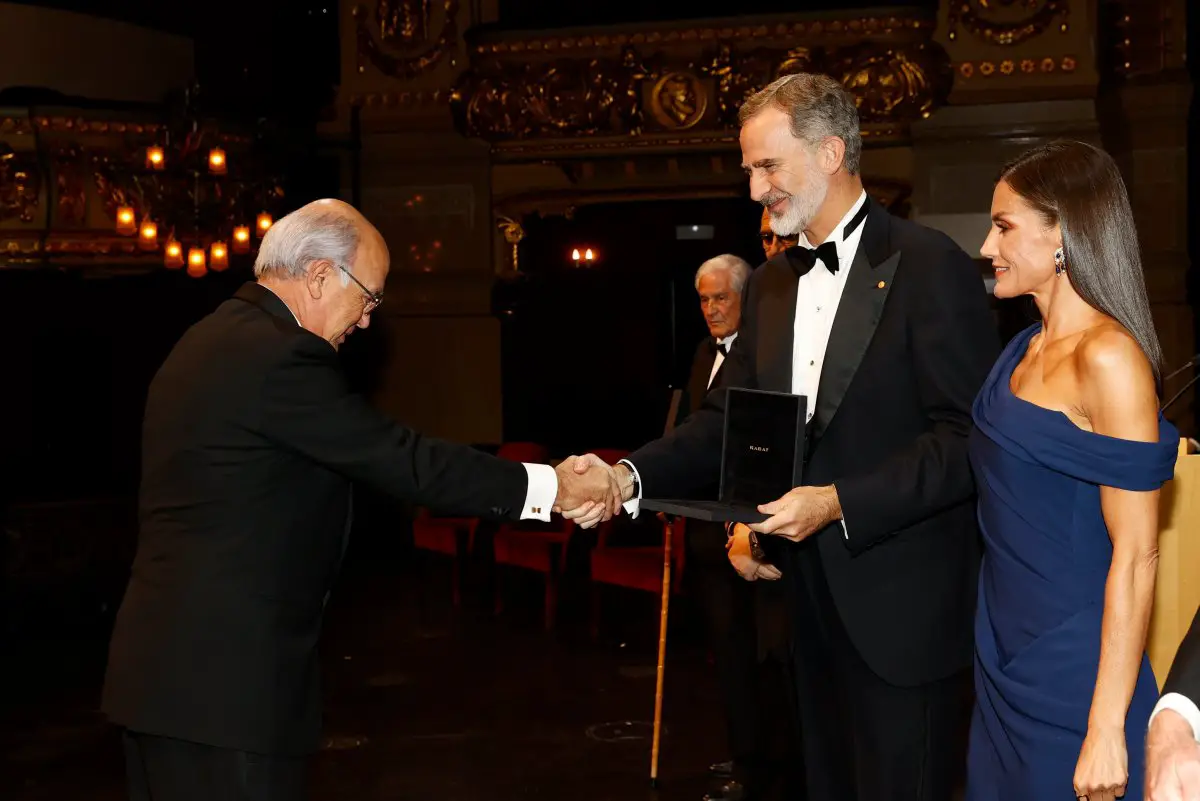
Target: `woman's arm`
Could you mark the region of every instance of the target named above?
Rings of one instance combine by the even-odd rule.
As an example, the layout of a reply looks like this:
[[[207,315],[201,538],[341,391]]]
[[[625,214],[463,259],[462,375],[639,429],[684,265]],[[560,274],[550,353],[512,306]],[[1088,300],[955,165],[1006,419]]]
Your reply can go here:
[[[1158,558],[1158,491],[1132,491],[1102,486],[1100,493],[1102,512],[1114,549],[1106,584],[1099,666],[1089,717],[1089,729],[1123,729],[1144,653],[1153,600]],[[1083,341],[1077,353],[1082,407],[1097,434],[1129,440],[1156,442],[1158,438],[1158,403],[1152,371],[1137,342],[1123,331],[1110,330]]]

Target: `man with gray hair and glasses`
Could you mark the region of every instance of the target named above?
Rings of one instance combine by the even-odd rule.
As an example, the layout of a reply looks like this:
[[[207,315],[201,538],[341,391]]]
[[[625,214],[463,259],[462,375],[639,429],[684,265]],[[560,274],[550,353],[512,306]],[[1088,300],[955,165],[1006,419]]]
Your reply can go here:
[[[102,708],[123,729],[130,797],[139,801],[238,799],[245,801],[299,801],[305,797],[306,756],[317,749],[321,730],[317,645],[325,603],[338,572],[350,526],[352,481],[362,482],[401,499],[449,513],[496,518],[548,520],[553,508],[594,501],[616,514],[612,473],[602,469],[586,474],[502,460],[469,447],[427,438],[385,417],[347,389],[335,352],[352,332],[369,325],[389,272],[388,250],[379,232],[350,205],[321,199],[282,218],[266,233],[255,266],[255,279],[185,333],[152,381],[145,408],[137,554],[112,637]]]

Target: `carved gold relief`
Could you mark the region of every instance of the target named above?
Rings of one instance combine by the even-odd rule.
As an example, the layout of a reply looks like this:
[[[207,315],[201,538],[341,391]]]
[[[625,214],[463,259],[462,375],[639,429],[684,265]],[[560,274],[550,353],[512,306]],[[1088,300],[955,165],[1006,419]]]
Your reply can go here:
[[[77,146],[72,145],[61,148],[55,155],[56,162],[57,218],[59,224],[68,227],[82,226],[86,218],[86,189],[85,170],[81,149]]]
[[[450,96],[462,123],[470,134],[495,139],[610,133],[615,134],[640,131],[642,124],[641,98],[638,93],[639,84],[649,74],[631,49],[618,61],[556,59],[548,62],[490,62],[467,74],[467,85],[456,89]]]
[[[650,93],[650,108],[652,116],[663,128],[685,130],[693,127],[700,122],[707,110],[708,96],[706,89],[695,75],[687,72],[669,72],[657,80]]]
[[[40,188],[39,174],[34,163],[25,155],[19,154],[6,144],[0,141],[0,222],[16,219],[24,223],[34,222],[34,210],[38,207]]]
[[[977,38],[991,44],[1006,46],[1016,45],[1039,35],[1058,22],[1060,31],[1065,33],[1068,28],[1069,0],[951,0],[948,19],[949,39],[956,39],[960,25]]]
[[[549,36],[543,39],[491,42],[477,45],[474,52],[480,55],[532,53],[549,54],[564,52],[582,53],[630,46],[679,44],[694,42],[727,42],[760,40],[835,39],[892,36],[902,32],[929,35],[937,24],[930,18],[889,16],[885,17],[860,17],[847,19],[782,21],[777,23],[691,29],[645,30],[631,33],[599,32],[577,36]]]
[[[707,141],[727,141],[736,125],[737,110],[748,96],[780,76],[808,70],[838,76],[857,100],[863,125],[878,126],[877,136],[902,134],[908,122],[927,116],[950,88],[951,68],[943,50],[923,42],[887,44],[866,42],[844,47],[757,48],[741,54],[723,42],[695,63],[674,64],[661,51],[648,58],[630,45],[616,58],[538,60],[531,58],[488,59],[465,74],[450,97],[462,130],[493,142],[587,135],[636,135],[652,125],[657,131],[689,133],[689,141],[700,142],[699,131],[718,133]]]
[[[389,43],[397,42],[404,47],[410,47],[424,43],[428,36],[431,9],[429,0],[379,0],[376,10],[376,19],[382,41]]]
[[[444,0],[442,7],[442,24],[440,32],[436,37],[432,36],[432,11],[429,0],[377,0],[373,25],[371,16],[361,4],[352,10],[355,21],[360,73],[365,71],[367,61],[387,76],[408,80],[429,70],[446,57],[457,45],[459,31],[458,26],[459,0]]]
[[[978,75],[989,78],[998,75],[1008,77],[1017,75],[1018,63],[1012,60],[991,61],[960,61],[956,66],[956,70],[961,77],[968,80]],[[1055,72],[1072,73],[1077,69],[1077,60],[1071,56],[1057,58],[1048,56],[1037,60],[1026,58],[1019,62],[1019,71],[1027,75],[1039,72],[1046,74]]]
[[[925,46],[918,46],[910,52],[892,49],[882,50],[870,45],[864,45],[855,52],[843,57],[830,74],[837,76],[857,101],[860,118],[864,123],[922,119],[929,116],[940,97],[939,87],[948,83],[948,65],[938,63],[935,59],[925,58]]]

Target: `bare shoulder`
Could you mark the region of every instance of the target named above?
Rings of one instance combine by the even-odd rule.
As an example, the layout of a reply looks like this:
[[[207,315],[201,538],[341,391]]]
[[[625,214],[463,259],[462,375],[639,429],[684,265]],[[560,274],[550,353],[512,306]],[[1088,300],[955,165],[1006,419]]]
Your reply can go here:
[[[1105,323],[1086,333],[1077,346],[1075,352],[1076,368],[1082,383],[1111,383],[1128,387],[1143,386],[1154,392],[1154,376],[1150,363],[1136,339],[1123,327],[1115,323]]]
[[[1117,323],[1111,322],[1098,326],[1084,335],[1075,350],[1075,365],[1079,389],[1084,408],[1097,432],[1132,439],[1155,441],[1157,437],[1157,394],[1153,370],[1141,347],[1131,334]]]

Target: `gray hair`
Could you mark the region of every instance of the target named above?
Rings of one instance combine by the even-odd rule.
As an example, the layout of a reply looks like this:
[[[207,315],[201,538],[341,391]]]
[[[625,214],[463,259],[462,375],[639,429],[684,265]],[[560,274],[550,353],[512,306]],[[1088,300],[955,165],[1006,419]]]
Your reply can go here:
[[[339,210],[318,202],[309,204],[285,216],[273,224],[263,238],[254,266],[256,279],[271,275],[286,279],[298,279],[304,277],[313,261],[328,260],[350,272],[359,244],[359,232],[354,220]],[[348,285],[349,277],[344,271],[338,270],[342,286]]]
[[[805,73],[796,73],[779,78],[746,100],[739,110],[738,119],[741,126],[769,105],[773,105],[788,115],[792,135],[814,148],[827,137],[837,137],[845,143],[844,164],[848,173],[855,176],[860,170],[862,143],[859,118],[855,99],[839,82],[825,75]]]
[[[695,287],[698,291],[701,278],[706,275],[724,271],[729,272],[733,289],[737,294],[741,295],[751,271],[750,265],[744,260],[732,254],[723,254],[709,259],[703,263],[697,271],[695,277]]]

